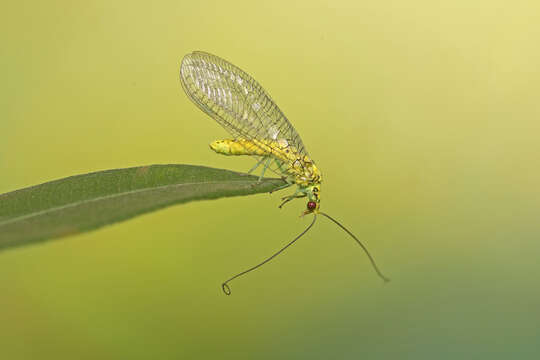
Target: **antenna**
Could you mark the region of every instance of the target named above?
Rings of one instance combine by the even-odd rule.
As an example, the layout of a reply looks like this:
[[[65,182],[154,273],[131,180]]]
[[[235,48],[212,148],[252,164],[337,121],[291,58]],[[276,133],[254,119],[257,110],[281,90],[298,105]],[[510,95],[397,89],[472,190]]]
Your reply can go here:
[[[380,278],[385,282],[389,282],[391,280],[390,279],[383,275],[381,271],[380,271],[373,258],[370,254],[367,248],[361,243],[359,239],[340,223],[336,220],[327,214],[322,212],[318,212],[329,219],[341,228],[353,238],[359,245],[364,251],[368,257],[374,269]]]
[[[285,246],[275,253],[260,263],[234,276],[229,279],[222,284],[222,288],[223,292],[227,295],[231,295],[231,290],[228,284],[231,281],[258,268],[271,260],[277,256],[294,243],[305,234],[309,231],[314,224],[316,220],[316,214],[314,214],[313,220],[309,226],[300,234]]]

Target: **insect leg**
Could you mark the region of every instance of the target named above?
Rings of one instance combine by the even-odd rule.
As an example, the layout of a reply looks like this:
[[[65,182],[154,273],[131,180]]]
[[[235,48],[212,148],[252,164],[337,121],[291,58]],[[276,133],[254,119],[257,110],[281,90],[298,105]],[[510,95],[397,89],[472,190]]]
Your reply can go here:
[[[258,169],[257,168],[265,159],[264,157],[260,157],[262,158],[246,173],[251,174],[254,170]]]
[[[283,163],[277,159],[275,159],[275,163],[276,163],[278,167],[281,172],[281,173],[285,173],[286,172],[283,168],[283,166],[282,168]]]
[[[304,193],[303,193],[299,195],[295,194],[282,198],[282,200],[284,200],[279,206],[279,208],[283,208],[281,207],[290,201],[294,199],[306,197],[308,195]]]
[[[269,193],[273,193],[273,192],[281,190],[289,187],[293,185],[292,183],[288,183],[286,184],[285,184],[276,188],[269,192]]]
[[[271,158],[269,157],[268,157],[266,162],[265,163],[263,170],[258,180],[258,182],[262,182],[261,181],[265,173],[271,162]]]

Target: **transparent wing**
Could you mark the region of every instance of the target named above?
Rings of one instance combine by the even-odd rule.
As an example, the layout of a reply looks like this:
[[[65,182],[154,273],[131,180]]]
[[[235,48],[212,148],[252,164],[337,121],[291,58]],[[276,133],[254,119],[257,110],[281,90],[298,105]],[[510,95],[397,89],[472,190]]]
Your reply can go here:
[[[184,57],[181,64],[180,76],[182,85],[189,98],[205,112],[212,117],[220,124],[235,138],[242,138],[250,140],[274,140],[282,144],[284,143],[295,148],[300,155],[308,155],[300,137],[285,116],[261,86],[249,75],[237,67],[214,55],[202,52],[194,52]]]

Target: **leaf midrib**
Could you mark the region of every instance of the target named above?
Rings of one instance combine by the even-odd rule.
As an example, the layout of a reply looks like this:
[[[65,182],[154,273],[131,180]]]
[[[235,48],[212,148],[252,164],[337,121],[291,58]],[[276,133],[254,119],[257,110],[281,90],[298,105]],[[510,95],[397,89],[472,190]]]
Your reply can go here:
[[[160,186],[133,190],[94,198],[88,199],[65,205],[54,207],[34,213],[16,217],[2,222],[0,222],[0,227],[35,217],[74,207],[85,204],[95,202],[126,196],[138,193],[150,192],[170,188],[176,188],[188,186],[207,184],[241,183],[255,183],[255,181],[237,180],[224,180],[222,181],[210,181],[196,182],[177,184],[171,184]]]

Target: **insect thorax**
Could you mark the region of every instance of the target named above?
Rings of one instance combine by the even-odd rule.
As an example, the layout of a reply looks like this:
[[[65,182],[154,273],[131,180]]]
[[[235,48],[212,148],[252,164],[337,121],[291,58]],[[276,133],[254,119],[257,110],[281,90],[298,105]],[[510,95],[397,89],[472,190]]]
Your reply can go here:
[[[322,179],[322,175],[314,163],[309,157],[305,156],[301,157],[300,156],[289,162],[287,172],[294,177],[294,181],[298,186],[302,187],[306,187],[314,185],[320,184]]]

